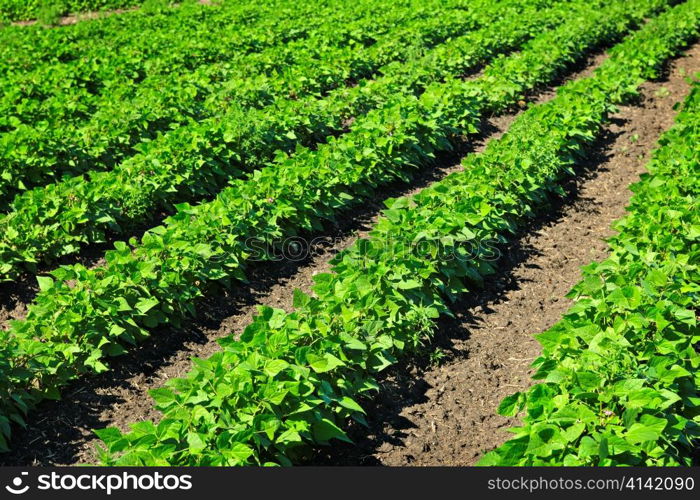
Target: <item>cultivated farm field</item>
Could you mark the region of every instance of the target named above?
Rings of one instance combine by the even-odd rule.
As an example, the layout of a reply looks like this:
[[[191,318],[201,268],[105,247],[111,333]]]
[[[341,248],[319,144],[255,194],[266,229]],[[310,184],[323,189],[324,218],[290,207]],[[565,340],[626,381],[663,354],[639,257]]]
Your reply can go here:
[[[697,465],[700,439],[700,83],[700,0],[371,0],[114,1],[0,2],[0,208],[0,463],[7,465],[317,465],[646,466]]]

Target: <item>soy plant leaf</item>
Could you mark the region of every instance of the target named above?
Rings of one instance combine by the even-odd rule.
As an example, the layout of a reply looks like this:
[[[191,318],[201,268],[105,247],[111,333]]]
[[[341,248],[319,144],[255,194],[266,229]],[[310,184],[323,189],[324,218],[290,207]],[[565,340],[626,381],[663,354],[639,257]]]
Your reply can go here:
[[[36,278],[38,283],[40,291],[47,291],[53,287],[54,283],[53,279],[49,277],[45,276],[37,276]]]
[[[334,422],[326,418],[322,418],[320,421],[316,422],[312,425],[314,437],[319,443],[327,443],[334,438],[345,442],[352,443],[352,441],[343,430],[338,427]]]
[[[497,410],[500,415],[507,416],[516,416],[522,409],[525,403],[526,399],[525,394],[519,392],[508,396],[503,399],[499,405]]]

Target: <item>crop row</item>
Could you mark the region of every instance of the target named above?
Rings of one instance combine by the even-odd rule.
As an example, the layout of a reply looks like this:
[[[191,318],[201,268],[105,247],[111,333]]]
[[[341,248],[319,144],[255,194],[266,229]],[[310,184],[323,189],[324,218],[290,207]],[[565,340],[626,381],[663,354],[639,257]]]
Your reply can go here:
[[[90,116],[113,95],[121,99],[130,98],[144,86],[169,85],[181,88],[185,82],[209,84],[239,76],[244,67],[252,77],[259,73],[269,73],[285,64],[290,65],[314,56],[322,60],[324,51],[337,56],[331,49],[354,47],[364,50],[394,28],[421,17],[428,19],[442,14],[450,20],[444,23],[454,30],[472,28],[483,15],[454,9],[451,1],[441,6],[429,1],[420,10],[398,1],[389,12],[377,13],[364,2],[355,9],[322,9],[316,14],[325,18],[318,26],[304,20],[303,36],[295,35],[299,39],[275,43],[257,50],[244,50],[243,45],[258,34],[272,31],[282,39],[287,32],[298,30],[299,19],[278,19],[279,13],[264,22],[243,22],[246,10],[238,7],[214,20],[208,16],[205,22],[191,26],[191,21],[178,18],[150,34],[151,44],[159,50],[144,55],[142,49],[107,39],[97,37],[83,44],[80,60],[56,63],[50,62],[31,71],[23,70],[12,74],[3,80],[4,93],[0,99],[0,110],[5,118],[5,128],[22,123],[29,125],[38,120],[78,123]],[[194,43],[203,51],[201,58],[192,53]],[[182,41],[172,42],[173,30],[178,30]],[[197,71],[196,78],[188,74]]]
[[[127,434],[113,428],[97,431],[109,448],[101,456],[103,463],[125,465],[241,465],[273,462],[287,464],[303,457],[310,445],[325,444],[332,439],[349,440],[342,428],[349,418],[363,423],[365,416],[357,398],[378,389],[373,375],[395,362],[397,355],[421,347],[434,328],[434,319],[449,312],[449,302],[478,283],[494,269],[490,249],[475,251],[474,241],[504,241],[532,215],[546,208],[550,197],[561,192],[560,182],[571,173],[577,157],[585,155],[584,147],[600,136],[601,127],[614,105],[636,94],[640,81],[657,75],[660,65],[696,35],[700,20],[700,1],[692,0],[649,22],[637,35],[619,45],[592,77],[566,84],[551,102],[533,107],[516,120],[503,138],[490,143],[483,154],[466,157],[464,170],[428,187],[416,196],[392,200],[367,239],[361,239],[335,259],[332,273],[316,276],[315,298],[296,291],[293,313],[264,307],[238,340],[234,335],[220,341],[224,350],[205,360],[197,360],[190,374],[152,392],[163,417],[158,424],[148,421],[135,423]]]
[[[621,2],[599,9],[594,6],[550,33],[544,33],[513,58],[504,58],[483,76],[489,87],[482,90],[479,81],[449,80],[445,83],[431,85],[419,99],[411,95],[397,96],[384,107],[358,119],[351,132],[312,151],[301,151],[275,165],[256,171],[248,181],[236,181],[212,202],[193,207],[185,206],[163,226],[147,232],[134,249],[120,242],[106,255],[107,265],[89,271],[80,265],[54,270],[53,279],[39,276],[40,292],[25,321],[14,322],[9,331],[1,332],[0,379],[2,414],[19,422],[32,405],[45,397],[58,397],[59,388],[84,372],[105,370],[104,356],[123,353],[128,346],[145,338],[151,329],[164,322],[177,323],[182,316],[194,313],[194,302],[212,282],[241,278],[249,252],[246,239],[265,242],[306,229],[319,228],[324,221],[372,196],[375,188],[399,178],[407,178],[416,165],[430,165],[437,151],[451,149],[450,139],[476,130],[492,91],[521,82],[521,92],[554,77],[592,47],[617,38],[634,24],[631,19],[642,19],[661,7],[660,2]],[[519,67],[511,61],[538,63],[523,65],[534,70],[511,76],[506,85],[491,87],[500,67]],[[679,25],[678,37],[688,34],[690,19]],[[511,98],[511,92],[496,92],[503,99]]]
[[[271,45],[289,42],[305,36],[308,30],[317,28],[310,18],[309,28],[302,24],[295,31],[272,11],[275,2],[267,1],[260,4],[259,12],[254,11],[249,3],[211,7],[188,2],[178,8],[144,9],[125,15],[108,16],[58,29],[44,29],[36,26],[26,27],[8,27],[0,31],[0,73],[9,80],[26,83],[28,96],[33,88],[32,83],[42,89],[40,79],[51,80],[51,70],[62,73],[73,82],[98,81],[97,77],[103,69],[97,67],[97,63],[110,67],[117,64],[123,65],[126,74],[142,72],[149,67],[146,61],[164,59],[178,68],[184,64],[196,65],[220,52],[215,48],[208,48],[202,44],[213,41],[207,37],[203,22],[216,35],[227,34],[227,38],[219,40],[228,51],[236,49],[245,53],[259,51]],[[189,40],[168,39],[167,35],[173,36],[178,28],[191,36]],[[249,42],[234,35],[231,25],[237,25]],[[190,50],[191,61],[184,61],[182,52],[187,46]],[[264,19],[267,15],[275,24],[268,26]],[[169,48],[174,50],[173,56],[168,60]],[[281,29],[274,28],[281,22]],[[150,39],[155,43],[144,43]],[[326,5],[320,5],[321,12]]]
[[[199,121],[225,112],[229,103],[240,108],[265,106],[280,98],[298,98],[324,93],[353,81],[373,76],[384,64],[416,55],[450,37],[463,34],[474,26],[476,17],[492,14],[494,9],[479,9],[479,16],[443,8],[433,9],[431,16],[423,15],[402,25],[396,21],[401,9],[392,9],[390,15],[345,24],[347,31],[371,31],[364,27],[369,23],[377,24],[379,29],[398,24],[397,28],[382,36],[369,46],[344,45],[336,46],[321,35],[218,65],[204,65],[200,71],[149,78],[140,84],[135,95],[131,84],[111,89],[96,97],[93,111],[84,110],[85,100],[61,94],[40,102],[42,107],[56,102],[59,108],[51,119],[29,124],[20,124],[2,136],[0,143],[0,160],[5,164],[0,184],[0,198],[8,199],[23,188],[44,184],[62,176],[109,169],[135,153],[142,143],[183,124]],[[75,112],[78,108],[79,115],[88,114],[89,118],[72,124],[61,111]],[[501,13],[508,3],[519,4],[513,0],[509,0],[497,8]]]
[[[239,72],[241,65],[253,75],[269,66],[276,67],[293,63],[295,56],[305,60],[315,53],[345,44],[357,38],[360,45],[373,43],[375,39],[370,36],[385,32],[388,26],[398,25],[407,12],[396,7],[396,15],[375,16],[363,23],[349,22],[347,10],[336,9],[335,15],[321,10],[328,23],[314,28],[306,27],[299,41],[294,41],[250,53],[240,48],[257,34],[272,31],[277,34],[298,30],[298,19],[285,20],[272,18],[277,21],[272,30],[266,23],[244,23],[246,9],[238,8],[219,16],[206,16],[204,21],[191,26],[191,18],[178,18],[150,35],[147,47],[162,47],[166,52],[145,54],[142,48],[99,38],[83,42],[80,60],[45,64],[33,72],[19,71],[15,78],[4,78],[0,102],[0,128],[3,132],[0,153],[6,165],[1,191],[21,189],[23,183],[30,186],[54,175],[89,170],[93,166],[82,164],[91,161],[98,170],[106,155],[103,136],[108,136],[114,148],[128,148],[136,141],[125,132],[145,134],[157,124],[164,128],[175,125],[197,110],[197,102],[203,93],[225,81],[227,73]],[[128,26],[121,31],[129,38],[133,31]],[[94,116],[99,109],[103,110],[101,115]],[[337,23],[343,27],[331,29]],[[368,33],[361,38],[356,33]],[[74,166],[83,157],[83,162]]]
[[[101,9],[112,9],[130,7],[141,4],[145,0],[52,0],[49,5],[52,7],[50,13],[56,15],[65,15],[71,13],[94,11]],[[28,20],[36,19],[47,13],[47,3],[43,0],[0,0],[0,22]]]
[[[515,437],[483,458],[480,465],[655,466],[689,465],[700,436],[700,355],[696,347],[700,341],[697,312],[700,299],[700,180],[697,167],[700,157],[697,146],[700,136],[700,87],[696,84],[674,126],[662,136],[643,180],[633,186],[634,195],[627,216],[613,226],[620,232],[610,241],[611,257],[584,268],[583,279],[569,294],[576,302],[561,321],[537,337],[544,350],[533,366],[536,370],[534,378],[543,381],[525,392],[507,397],[499,407],[500,414],[513,416],[526,409],[523,425],[513,430]]]
[[[306,161],[319,165],[333,179],[331,164],[343,159],[372,162],[375,152],[374,139],[392,158],[392,150],[398,143],[413,151],[410,141],[423,145],[414,135],[422,133],[412,121],[395,127],[408,132],[387,138],[386,119],[393,123],[391,113],[411,115],[419,104],[413,93],[446,76],[446,86],[454,86],[454,92],[478,95],[463,112],[467,115],[500,110],[515,103],[523,92],[550,80],[573,60],[581,60],[592,47],[617,39],[644,17],[665,7],[667,2],[660,0],[645,0],[633,9],[629,1],[615,2],[602,16],[599,2],[568,3],[545,11],[529,10],[526,17],[518,8],[491,27],[450,43],[412,64],[392,66],[386,69],[384,77],[333,94],[321,101],[315,99],[281,102],[275,109],[265,108],[257,114],[239,108],[219,119],[175,130],[161,140],[148,143],[142,154],[127,160],[112,171],[75,178],[29,191],[14,200],[11,213],[0,219],[0,277],[10,279],[16,276],[20,267],[76,252],[83,244],[104,241],[107,232],[125,233],[161,211],[170,211],[172,203],[194,200],[216,193],[235,177],[264,165],[280,150],[293,153],[299,142],[310,145],[335,131],[340,131],[349,118],[356,117],[350,132],[319,147],[319,152],[300,148],[291,157],[282,159],[254,175],[254,183],[267,176],[277,177],[280,170],[318,171],[318,167],[303,167]],[[528,42],[519,53],[495,60],[477,79],[451,81],[451,71],[461,72],[527,40],[532,30],[557,24],[559,18],[566,20],[565,24]],[[360,113],[396,100],[401,102],[396,111],[377,111],[364,115]],[[379,178],[387,182],[396,175],[387,170]],[[402,166],[402,149],[394,155]],[[276,197],[271,186],[267,197]],[[235,194],[236,187],[224,191]]]
[[[174,8],[153,3],[127,15],[108,16],[51,31],[38,27],[9,27],[0,31],[0,74],[9,75],[30,74],[42,68],[70,66],[74,67],[78,76],[81,71],[100,71],[90,66],[97,61],[112,67],[120,60],[130,71],[150,67],[149,61],[162,59],[176,66],[184,64],[199,64],[204,58],[212,62],[223,55],[239,52],[257,52],[269,46],[288,43],[305,37],[325,24],[334,15],[354,16],[338,0],[320,0],[312,5],[301,4],[293,5],[283,0],[267,0],[260,2],[222,2],[211,5],[201,5],[198,0],[186,0]],[[356,12],[365,13],[369,4],[360,2]],[[189,47],[189,61],[184,60],[180,48]],[[172,37],[179,34],[187,34],[184,41]],[[168,60],[169,49],[175,49],[172,58]],[[351,38],[361,37],[362,33],[354,33]],[[120,59],[127,54],[133,55],[130,59]]]

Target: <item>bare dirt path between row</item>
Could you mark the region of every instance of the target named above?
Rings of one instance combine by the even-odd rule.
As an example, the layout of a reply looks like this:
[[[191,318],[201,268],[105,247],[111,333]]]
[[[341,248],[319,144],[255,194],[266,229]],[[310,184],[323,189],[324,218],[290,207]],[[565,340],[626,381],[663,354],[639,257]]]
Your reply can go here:
[[[631,193],[627,187],[639,178],[660,134],[671,126],[675,115],[674,104],[684,99],[690,87],[685,78],[700,71],[700,44],[696,44],[681,58],[673,62],[664,78],[643,85],[642,99],[634,105],[622,107],[607,128],[606,137],[595,148],[590,162],[580,166],[580,175],[568,189],[569,196],[551,213],[534,224],[523,238],[506,251],[501,269],[485,290],[468,298],[453,309],[457,316],[455,320],[441,322],[437,340],[447,357],[441,365],[433,366],[425,360],[417,365],[397,367],[383,382],[382,396],[369,410],[370,433],[365,428],[356,432],[357,447],[337,446],[320,462],[349,465],[363,464],[402,465],[472,465],[484,453],[503,443],[511,435],[505,430],[517,421],[495,414],[501,398],[532,385],[530,364],[541,351],[533,335],[553,326],[572,303],[563,296],[580,280],[580,266],[609,255],[605,239],[613,234],[610,224],[624,215]]]
[[[111,372],[77,382],[65,391],[63,401],[43,403],[31,417],[28,429],[17,432],[13,439],[13,452],[0,456],[0,463],[7,465],[61,465],[95,462],[93,429],[108,426],[124,428],[130,422],[160,417],[153,409],[148,390],[162,386],[167,379],[185,374],[190,367],[192,357],[206,357],[218,349],[217,339],[232,332],[241,332],[251,320],[258,304],[291,310],[294,288],[309,291],[314,274],[328,270],[331,257],[366,233],[382,207],[382,199],[371,205],[343,220],[331,231],[326,232],[326,240],[312,249],[316,254],[301,262],[285,262],[261,266],[253,270],[250,284],[214,294],[198,307],[202,314],[183,329],[162,328],[153,338],[125,357],[114,361]],[[425,446],[416,439],[403,441],[408,427],[421,431],[426,424],[432,433],[434,412],[443,409],[445,399],[435,398],[435,408],[411,406],[432,401],[433,392],[443,394],[447,389],[440,389],[462,370],[458,363],[476,359],[482,373],[481,379],[469,384],[485,394],[468,397],[497,400],[518,387],[505,387],[503,380],[513,383],[507,369],[522,370],[520,386],[527,385],[527,361],[497,366],[500,354],[493,354],[496,345],[502,343],[509,349],[515,345],[514,340],[504,340],[500,322],[491,328],[499,335],[473,335],[480,340],[490,338],[491,342],[468,343],[465,324],[443,325],[444,336],[454,347],[450,362],[435,370],[413,367],[410,373],[393,373],[386,381],[396,380],[413,389],[406,394],[389,391],[389,398],[398,398],[394,405],[381,398],[371,414],[372,434],[368,439],[366,430],[358,434],[359,448],[336,447],[327,459],[334,463],[418,463],[415,459],[394,460],[391,456],[414,456],[416,445],[427,458],[432,445]],[[542,276],[519,275],[516,265],[505,264],[506,273],[499,275],[504,287],[474,299],[485,307],[498,296],[506,296],[524,279],[534,279],[545,301],[563,296],[575,279],[566,279],[566,272],[577,273],[578,266],[599,255],[576,248],[582,254],[579,259],[551,259],[566,269],[553,269],[549,262],[541,261]],[[626,108],[621,115],[644,114],[637,124],[639,139],[628,144],[627,159],[631,161],[651,148],[660,130],[669,124],[672,118],[670,101],[680,99],[683,92],[670,83],[650,84],[650,88],[668,87],[670,95],[658,99],[659,109],[647,113],[647,107]],[[409,186],[393,186],[382,193],[384,198],[412,193],[460,168],[455,157],[443,158],[437,167],[424,172]],[[501,135],[517,115],[511,114],[489,120],[485,134],[469,146],[469,151],[481,151],[487,141]],[[624,193],[617,212],[591,226],[584,248],[603,248],[596,231],[607,228],[611,220],[619,216],[627,198]],[[496,440],[478,444],[478,433],[491,434],[506,423],[485,418],[482,431],[472,430],[470,440],[478,450],[486,449],[500,442]],[[533,309],[523,309],[526,319],[521,338],[525,339],[545,326],[544,318],[539,303],[531,302],[536,306],[537,322],[531,320]],[[527,246],[529,242],[508,251],[508,259],[521,263],[535,254]],[[586,67],[566,79],[587,76],[606,56],[601,55],[591,58]],[[453,435],[463,433],[456,420],[451,434],[445,433],[444,443],[455,442]],[[541,102],[554,96],[553,88],[539,92],[533,102]],[[517,358],[532,358],[537,350],[518,348]],[[614,192],[624,190],[631,178],[621,181],[623,185],[607,184]],[[561,274],[566,283],[546,292],[547,284],[559,280]],[[696,48],[692,58],[683,59],[676,65],[699,60]],[[594,212],[609,209],[595,205],[586,220],[597,216]],[[626,133],[630,125],[617,121],[612,132],[624,127]],[[556,250],[557,240],[550,239],[546,251]],[[443,410],[464,412],[464,407],[453,405]],[[564,310],[563,306],[549,317],[552,323]],[[483,407],[483,414],[492,417],[486,403],[475,403]],[[426,458],[428,463],[450,463],[448,460]],[[467,386],[461,385],[452,392],[464,394]],[[460,317],[467,318],[470,310],[465,307]],[[508,268],[515,270],[511,280]],[[502,321],[509,321],[521,321],[514,317]],[[496,384],[487,384],[491,377]],[[565,232],[560,238],[569,238]]]

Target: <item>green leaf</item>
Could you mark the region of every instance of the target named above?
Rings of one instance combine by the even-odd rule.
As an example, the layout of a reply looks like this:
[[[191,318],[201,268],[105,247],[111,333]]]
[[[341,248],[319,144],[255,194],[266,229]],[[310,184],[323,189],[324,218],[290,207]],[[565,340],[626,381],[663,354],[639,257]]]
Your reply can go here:
[[[187,436],[187,442],[189,450],[194,453],[199,453],[207,447],[207,444],[198,433],[194,432],[189,432]]]
[[[266,362],[264,370],[268,376],[273,377],[282,371],[286,369],[289,365],[286,361],[279,359],[274,359]]]
[[[660,438],[667,424],[667,420],[660,418],[646,415],[642,418],[642,422],[633,424],[625,435],[625,439],[635,446],[647,441],[655,441]]]
[[[166,405],[176,400],[176,397],[172,390],[165,388],[156,388],[149,391],[150,396],[160,405]]]
[[[39,289],[43,292],[45,292],[52,288],[54,284],[54,280],[52,278],[45,276],[37,276],[36,278],[38,283]]]
[[[135,307],[141,314],[145,314],[160,303],[156,298],[142,298],[137,302]]]
[[[339,404],[344,407],[352,411],[358,412],[364,414],[365,412],[361,406],[357,402],[350,398],[345,396],[339,400]]]
[[[398,283],[397,286],[400,289],[406,290],[419,288],[422,287],[422,283],[414,279],[407,279],[409,280],[404,280]]]
[[[524,404],[525,400],[525,396],[522,392],[518,392],[504,398],[500,404],[497,410],[498,414],[505,416],[516,416],[521,410]]]
[[[322,420],[313,424],[312,428],[315,441],[321,444],[325,444],[332,439],[336,439],[350,443],[352,442],[345,433],[330,420],[324,417]]]

